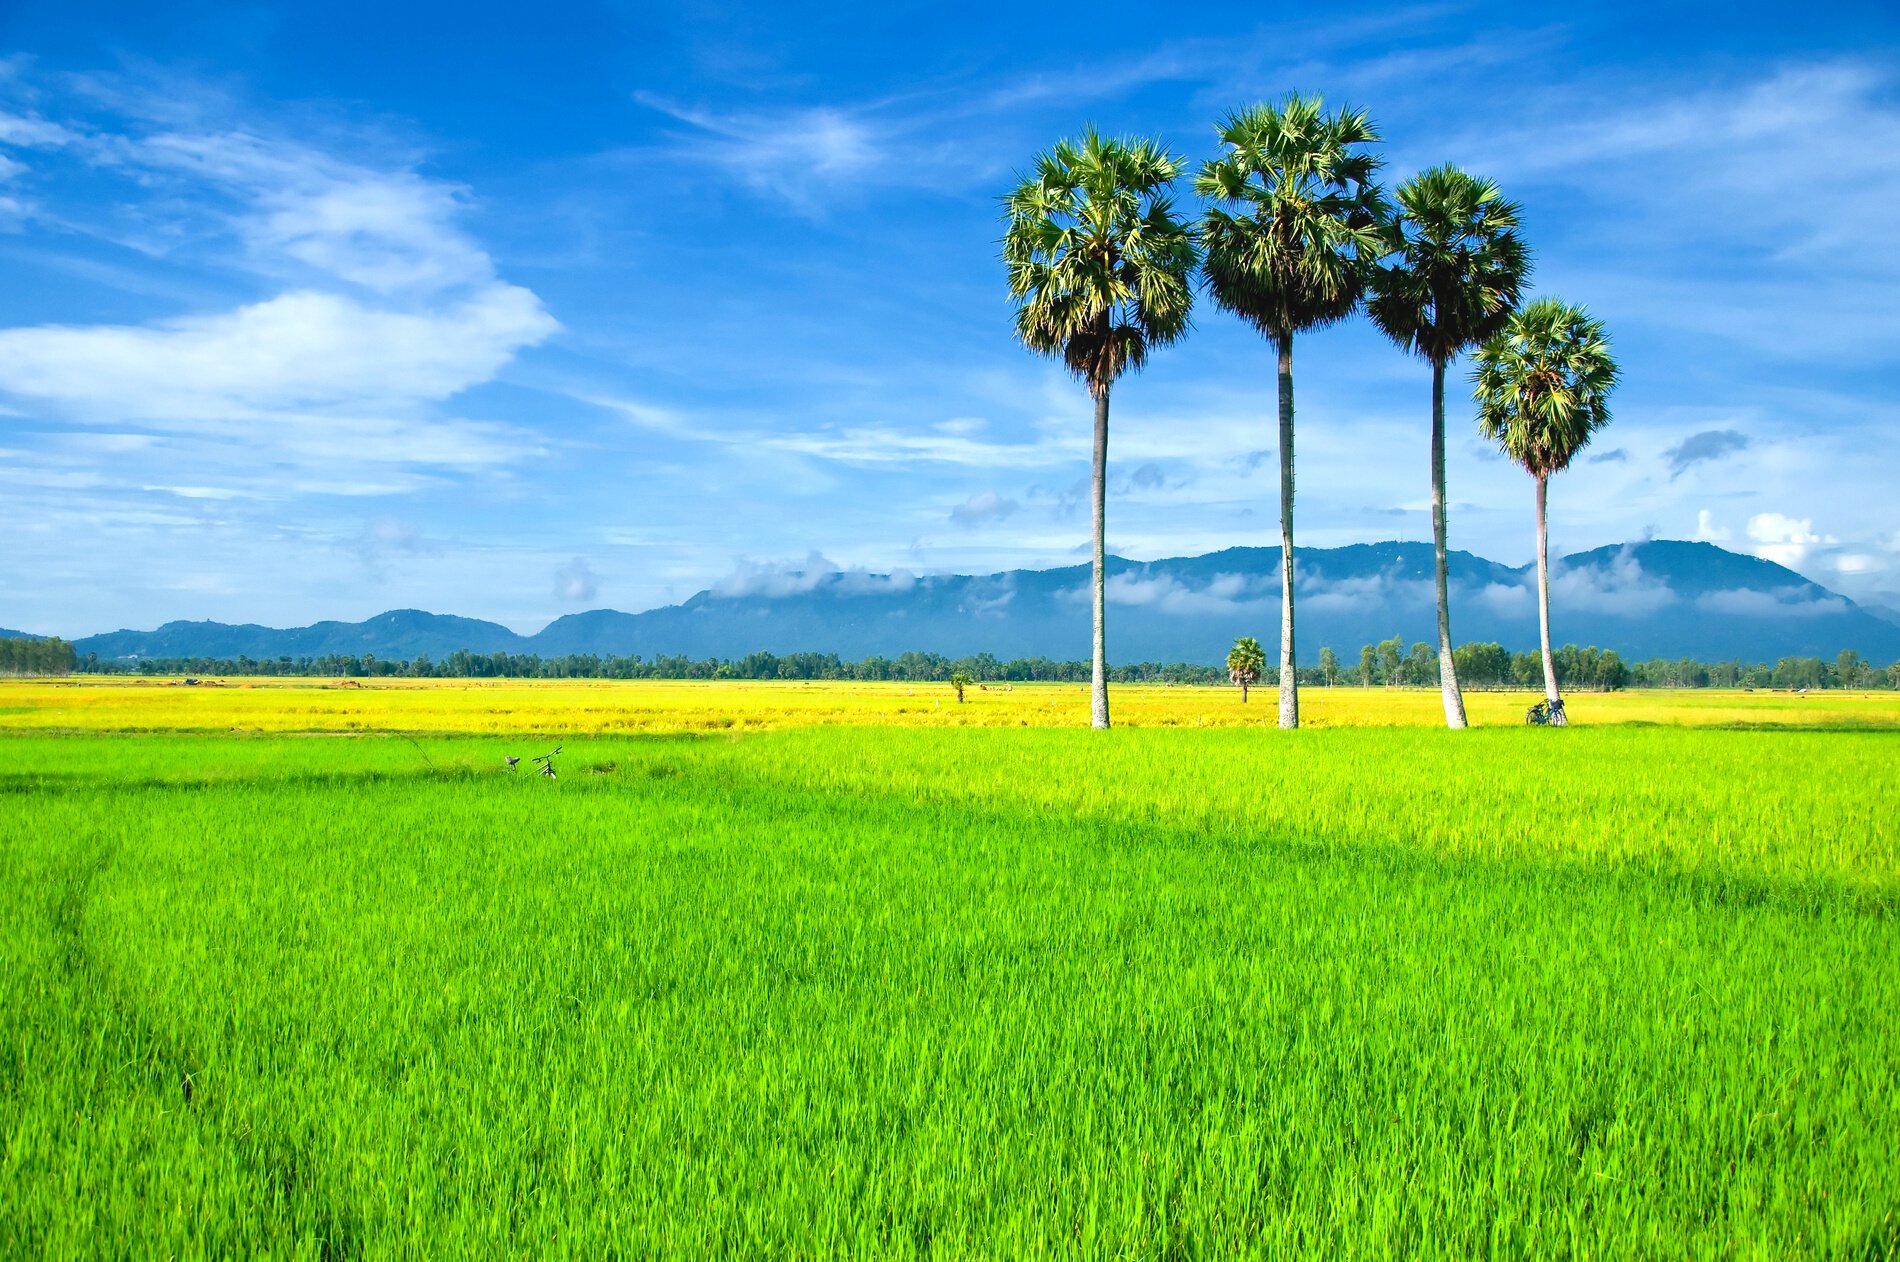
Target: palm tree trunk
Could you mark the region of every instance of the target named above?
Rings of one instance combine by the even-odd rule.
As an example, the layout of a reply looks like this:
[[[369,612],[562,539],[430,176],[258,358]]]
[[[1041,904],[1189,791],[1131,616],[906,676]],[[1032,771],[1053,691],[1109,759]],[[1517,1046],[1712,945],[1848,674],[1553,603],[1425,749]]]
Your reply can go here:
[[[1444,388],[1445,362],[1435,360],[1433,366],[1431,458],[1432,474],[1432,500],[1441,691],[1448,728],[1465,729],[1468,724],[1455,670],[1449,622],[1445,490],[1444,421]]]
[[[1549,575],[1547,553],[1547,474],[1539,474],[1536,479],[1536,500],[1540,635],[1547,701],[1555,703],[1559,698],[1559,694],[1551,643],[1549,604]]]
[[[1295,642],[1295,560],[1293,536],[1294,480],[1294,409],[1292,367],[1292,334],[1284,333],[1278,339],[1278,385],[1283,599],[1280,641],[1279,724],[1280,728],[1297,728],[1299,723]]]
[[[1110,725],[1108,699],[1105,636],[1105,486],[1110,384],[1105,381],[1095,393],[1095,417],[1092,474],[1093,586],[1093,658],[1091,708],[1092,728],[1107,729]]]

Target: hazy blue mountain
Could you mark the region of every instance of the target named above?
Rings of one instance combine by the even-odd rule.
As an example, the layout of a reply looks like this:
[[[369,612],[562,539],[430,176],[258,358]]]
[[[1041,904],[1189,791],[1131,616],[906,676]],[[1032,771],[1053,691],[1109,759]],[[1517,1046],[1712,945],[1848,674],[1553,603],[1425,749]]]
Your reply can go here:
[[[850,659],[915,650],[1076,659],[1088,655],[1087,565],[944,577],[833,571],[754,571],[678,604],[633,615],[606,609],[560,617],[534,636],[522,637],[496,624],[405,610],[357,624],[329,623],[286,631],[205,623],[171,623],[152,633],[120,632],[76,641],[77,650],[103,656],[301,656],[369,652],[388,659],[469,651],[737,657],[756,650],[835,652]],[[1701,543],[1651,541],[1569,555],[1553,565],[1553,621],[1556,640],[1614,648],[1630,659],[1656,656],[1769,660],[1791,655],[1830,656],[1848,647],[1879,663],[1900,659],[1900,629],[1782,566]],[[1278,548],[1234,548],[1201,556],[1146,562],[1109,558],[1110,659],[1219,662],[1239,634],[1275,646],[1278,626]],[[1328,645],[1350,666],[1363,644],[1398,635],[1407,643],[1435,640],[1431,547],[1391,542],[1299,552],[1300,660],[1309,664]],[[1537,642],[1533,571],[1454,551],[1450,558],[1455,641],[1494,640],[1518,651]]]
[[[833,651],[850,658],[922,649],[957,655],[1084,657],[1089,643],[1086,565],[1053,570],[924,577],[847,572],[762,574],[674,606],[633,615],[601,610],[559,619],[530,640],[536,651],[737,656],[755,649]],[[1829,655],[1847,646],[1884,662],[1900,655],[1900,630],[1783,567],[1704,544],[1654,541],[1563,557],[1553,580],[1556,638],[1642,656],[1773,659],[1785,655]],[[1278,643],[1278,548],[1234,548],[1206,555],[1141,563],[1111,557],[1109,564],[1111,659],[1219,662],[1237,635],[1252,634],[1269,646]],[[1354,661],[1360,645],[1398,634],[1407,643],[1436,640],[1431,546],[1421,543],[1383,543],[1300,551],[1300,660],[1311,663],[1323,645]],[[1495,640],[1522,651],[1536,646],[1534,572],[1454,551],[1449,560],[1455,641]]]
[[[96,653],[102,658],[129,657],[249,657],[254,659],[369,654],[384,658],[410,658],[421,652],[437,658],[462,648],[482,652],[527,652],[526,641],[508,628],[491,622],[413,610],[394,610],[359,623],[327,621],[301,628],[277,629],[251,624],[233,625],[210,622],[174,621],[149,632],[121,630],[74,641],[78,654]]]
[[[21,631],[0,628],[0,639],[37,639],[44,637]]]

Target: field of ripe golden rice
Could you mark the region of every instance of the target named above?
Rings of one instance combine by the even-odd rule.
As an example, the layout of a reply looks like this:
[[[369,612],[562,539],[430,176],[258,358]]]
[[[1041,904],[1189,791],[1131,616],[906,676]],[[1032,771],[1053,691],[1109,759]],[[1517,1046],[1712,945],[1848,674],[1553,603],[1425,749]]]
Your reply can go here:
[[[947,684],[831,682],[322,679],[230,678],[186,686],[181,679],[82,679],[0,681],[0,730],[38,731],[345,732],[349,731],[623,733],[777,729],[814,724],[1067,727],[1088,725],[1086,684],[993,684],[969,690],[961,706]],[[1568,698],[1574,725],[1643,724],[1696,726],[1900,728],[1900,694],[1890,692],[1786,693],[1731,690],[1578,692]],[[1141,727],[1275,726],[1276,694],[1258,687],[1245,705],[1234,688],[1129,684],[1111,688],[1112,716],[1116,724]],[[1301,691],[1303,723],[1311,727],[1436,726],[1444,720],[1437,690],[1309,686]],[[1535,693],[1468,692],[1467,706],[1474,725],[1518,725]]]

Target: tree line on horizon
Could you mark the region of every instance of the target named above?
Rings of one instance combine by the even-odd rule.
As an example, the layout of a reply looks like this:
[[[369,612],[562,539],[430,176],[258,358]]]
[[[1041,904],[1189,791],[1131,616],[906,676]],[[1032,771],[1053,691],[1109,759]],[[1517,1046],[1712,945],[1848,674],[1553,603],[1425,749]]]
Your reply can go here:
[[[1002,660],[987,652],[958,657],[916,651],[851,661],[829,652],[753,653],[737,658],[579,654],[556,656],[458,651],[436,660],[424,654],[407,659],[380,658],[372,654],[264,658],[179,657],[132,660],[87,657],[41,669],[0,669],[7,674],[216,677],[614,679],[948,683],[961,673],[975,686],[1003,683],[1091,683],[1094,663],[1037,657]],[[1818,657],[1784,657],[1771,664],[1728,660],[1706,663],[1690,657],[1625,662],[1616,651],[1565,644],[1552,652],[1551,662],[1561,687],[1586,689],[1653,688],[1811,688],[1900,689],[1900,661],[1880,668],[1848,649],[1831,661]],[[1322,648],[1315,666],[1298,668],[1298,683],[1309,686],[1430,687],[1440,677],[1437,650],[1425,641],[1408,646],[1398,636],[1362,647],[1356,662],[1346,663],[1329,647]],[[1513,652],[1498,644],[1470,642],[1453,649],[1461,683],[1484,689],[1534,689],[1544,681],[1542,653]],[[1233,682],[1229,665],[1144,662],[1111,667],[1111,683],[1212,685]],[[1278,684],[1278,668],[1264,662],[1255,682]],[[0,663],[16,645],[48,643],[42,640],[0,640]]]
[[[1607,399],[1618,378],[1605,329],[1582,309],[1547,296],[1520,307],[1531,266],[1516,206],[1492,183],[1449,165],[1430,168],[1386,191],[1378,182],[1380,134],[1363,110],[1326,110],[1322,97],[1293,95],[1233,112],[1216,127],[1222,154],[1203,163],[1191,187],[1208,204],[1193,222],[1176,213],[1171,191],[1187,164],[1156,140],[1104,138],[1092,128],[1038,156],[1033,169],[1005,199],[1003,251],[1018,338],[1029,351],[1056,358],[1085,383],[1094,405],[1091,499],[1093,574],[1092,725],[1108,728],[1105,566],[1106,455],[1111,388],[1124,373],[1143,368],[1151,351],[1185,337],[1197,287],[1219,307],[1256,327],[1277,355],[1282,592],[1278,679],[1281,727],[1299,726],[1295,615],[1293,346],[1295,336],[1336,324],[1363,310],[1388,339],[1431,364],[1430,460],[1438,642],[1435,652],[1448,727],[1467,726],[1449,617],[1444,443],[1446,371],[1459,354],[1475,349],[1479,430],[1534,478],[1542,665],[1547,698],[1556,701],[1560,684],[1549,629],[1546,485],[1609,419]]]
[[[0,637],[0,676],[41,676],[69,674],[74,670],[78,660],[75,648],[70,642],[56,637]]]

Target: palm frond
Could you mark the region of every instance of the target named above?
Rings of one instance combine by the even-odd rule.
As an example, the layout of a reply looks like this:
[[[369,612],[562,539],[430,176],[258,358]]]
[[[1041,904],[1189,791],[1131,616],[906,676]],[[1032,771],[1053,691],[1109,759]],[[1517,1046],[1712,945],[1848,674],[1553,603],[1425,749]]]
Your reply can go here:
[[[1544,477],[1566,468],[1610,417],[1606,400],[1620,377],[1603,324],[1579,308],[1548,297],[1529,304],[1486,342],[1475,357],[1473,394],[1479,404],[1479,432],[1534,476]]]
[[[1529,250],[1518,232],[1519,206],[1503,198],[1496,184],[1446,165],[1420,173],[1395,190],[1396,211],[1387,219],[1383,235],[1384,259],[1369,274],[1367,310],[1375,323],[1400,346],[1435,362],[1448,362],[1467,347],[1480,344],[1504,326],[1516,308],[1531,267]]]
[[[1360,304],[1369,263],[1383,253],[1383,195],[1374,182],[1381,161],[1363,147],[1380,139],[1365,112],[1344,109],[1328,114],[1322,98],[1293,95],[1278,104],[1258,104],[1230,115],[1217,129],[1227,153],[1204,164],[1195,181],[1195,192],[1215,203],[1204,215],[1200,226],[1205,286],[1216,303],[1274,337],[1343,320]]]
[[[1078,141],[1063,140],[1036,160],[1034,170],[1004,199],[1006,228],[1002,247],[1019,340],[1030,350],[1060,359],[1099,395],[1123,372],[1141,368],[1150,349],[1179,339],[1188,327],[1197,254],[1191,231],[1180,221],[1167,191],[1182,171],[1182,161],[1153,140],[1104,138],[1091,127]]]

